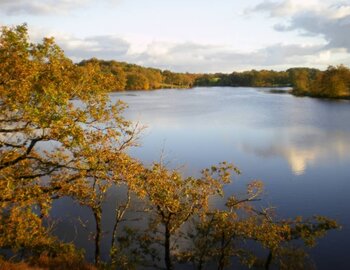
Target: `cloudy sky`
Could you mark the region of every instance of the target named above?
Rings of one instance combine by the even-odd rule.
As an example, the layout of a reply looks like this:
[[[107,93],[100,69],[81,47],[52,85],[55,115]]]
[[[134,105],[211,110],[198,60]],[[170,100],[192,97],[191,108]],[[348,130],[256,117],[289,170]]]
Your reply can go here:
[[[54,36],[57,42],[74,61],[95,57],[108,60],[112,59],[175,71],[204,72],[228,72],[252,69],[272,69],[281,70],[294,66],[306,66],[324,69],[329,65],[343,64],[350,65],[350,0],[196,0],[0,0],[0,25],[14,25],[27,22],[32,40],[38,41],[45,36]]]

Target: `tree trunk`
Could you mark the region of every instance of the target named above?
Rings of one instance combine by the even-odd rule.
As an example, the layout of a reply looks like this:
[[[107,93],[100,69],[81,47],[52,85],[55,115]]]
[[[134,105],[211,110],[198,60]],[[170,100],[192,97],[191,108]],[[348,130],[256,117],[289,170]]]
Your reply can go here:
[[[165,261],[166,269],[168,270],[172,270],[173,268],[172,261],[171,263],[170,248],[170,238],[171,234],[170,233],[169,224],[165,224],[165,241],[164,245],[165,249]]]
[[[225,267],[225,245],[226,247],[225,242],[225,234],[223,231],[221,241],[221,251],[220,249],[221,253],[219,259],[218,270],[223,270]]]
[[[96,225],[95,244],[95,265],[97,266],[99,265],[101,261],[100,256],[100,250],[101,232],[102,234],[101,227],[101,212],[99,208],[94,208],[93,211],[94,216]]]
[[[119,224],[122,220],[125,214],[127,209],[129,208],[131,200],[130,190],[128,187],[127,195],[127,199],[125,205],[123,205],[117,208],[116,210],[116,214],[115,223],[112,232],[111,248],[114,248],[116,239],[118,226]]]
[[[269,253],[265,263],[264,269],[267,270],[268,270],[272,261],[272,255],[273,257],[272,252],[273,251],[269,251]]]

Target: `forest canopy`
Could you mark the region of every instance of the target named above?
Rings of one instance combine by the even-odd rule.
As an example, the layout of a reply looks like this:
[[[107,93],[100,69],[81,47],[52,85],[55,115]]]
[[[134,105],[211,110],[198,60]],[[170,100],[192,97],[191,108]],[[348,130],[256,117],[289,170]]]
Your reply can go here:
[[[187,73],[176,73],[167,70],[163,71],[159,69],[142,67],[138,65],[121,62],[100,60],[93,58],[93,59],[81,61],[78,65],[83,66],[93,63],[99,66],[104,73],[113,75],[115,82],[112,87],[114,91],[131,90],[145,90],[165,88],[189,88],[194,86],[194,82],[199,75]]]
[[[131,83],[138,87],[140,82],[133,82],[138,71],[137,67],[93,60],[76,65],[66,57],[53,38],[46,38],[40,43],[30,43],[26,24],[11,28],[5,27],[1,28],[0,45],[0,253],[0,266],[16,267],[16,263],[51,269],[94,269],[86,260],[83,250],[78,249],[72,242],[65,242],[55,234],[55,221],[51,213],[53,203],[68,198],[91,213],[90,241],[94,250],[94,268],[132,269],[143,267],[173,269],[185,264],[201,269],[209,265],[222,270],[235,262],[253,268],[303,269],[313,264],[304,247],[314,246],[317,238],[324,236],[327,231],[340,227],[334,220],[324,217],[279,219],[273,209],[262,204],[263,182],[255,180],[249,182],[243,194],[224,194],[224,187],[230,184],[241,171],[233,164],[225,162],[202,170],[198,177],[186,177],[178,170],[172,170],[157,162],[147,166],[127,153],[127,149],[137,146],[140,126],[124,119],[122,113],[126,105],[121,102],[111,103],[108,92]],[[113,210],[107,214],[113,225],[108,234],[103,227],[107,210],[104,205],[112,191],[118,196]],[[165,75],[169,84],[182,78],[150,69],[148,76],[160,77]],[[224,207],[217,209],[210,203],[213,199],[222,201]],[[109,251],[107,258],[101,255],[102,248]],[[65,230],[74,230],[74,225],[68,226]],[[126,77],[120,76],[122,69]]]

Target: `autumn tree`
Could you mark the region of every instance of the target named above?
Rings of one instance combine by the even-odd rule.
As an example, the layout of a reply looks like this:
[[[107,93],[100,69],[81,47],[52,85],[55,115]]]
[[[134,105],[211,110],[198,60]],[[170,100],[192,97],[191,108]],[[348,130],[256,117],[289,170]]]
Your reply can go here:
[[[120,91],[125,89],[127,81],[126,75],[121,65],[114,61],[112,61],[107,64],[106,62],[103,62],[102,69],[102,71],[107,72],[111,72],[114,78],[113,89],[116,91]]]
[[[92,207],[98,224],[100,202],[103,198],[104,183],[127,181],[126,167],[134,162],[122,152],[134,143],[134,127],[120,116],[124,106],[121,102],[110,104],[107,92],[112,89],[114,77],[103,72],[98,64],[91,62],[83,66],[77,66],[64,56],[63,52],[54,42],[53,38],[45,38],[41,44],[29,43],[26,24],[13,28],[2,27],[0,42],[0,107],[1,111],[0,126],[0,190],[1,194],[0,205],[0,247],[16,250],[49,250],[56,240],[50,235],[49,228],[43,226],[45,218],[49,215],[52,200],[65,195],[73,196]]]
[[[147,77],[140,73],[133,72],[127,74],[127,86],[126,84],[127,89],[134,90],[148,90],[149,88],[149,82],[147,78]]]
[[[318,91],[315,93],[321,96],[330,97],[350,97],[350,70],[344,66],[342,65],[336,67],[330,66],[323,72],[321,74],[314,83],[318,86]]]
[[[126,74],[123,68],[123,64],[115,61],[107,61],[101,60],[94,58],[88,60],[84,60],[77,64],[80,66],[84,66],[93,63],[96,65],[100,66],[102,72],[107,74],[114,75],[110,78],[112,78],[110,88],[114,91],[120,91],[125,90],[127,78],[126,80]]]
[[[302,93],[307,93],[310,89],[310,78],[309,73],[307,69],[294,69],[290,71],[290,76],[294,90],[297,92]]]
[[[170,171],[161,164],[157,163],[144,172],[140,188],[138,192],[139,196],[146,196],[153,211],[150,218],[150,231],[155,232],[155,240],[157,234],[161,234],[160,240],[164,250],[164,260],[166,269],[173,269],[173,259],[171,253],[173,249],[173,240],[182,225],[195,215],[200,215],[208,209],[210,196],[223,193],[223,184],[229,183],[230,179],[231,171],[239,172],[233,165],[229,164],[223,163],[216,167],[214,166],[209,169],[203,170],[201,178],[189,177],[185,178],[176,170]],[[159,233],[158,226],[162,227]]]
[[[161,88],[163,80],[163,78],[160,71],[156,69],[155,69],[148,68],[144,70],[144,74],[147,78],[149,82],[149,88],[152,89],[157,89]]]

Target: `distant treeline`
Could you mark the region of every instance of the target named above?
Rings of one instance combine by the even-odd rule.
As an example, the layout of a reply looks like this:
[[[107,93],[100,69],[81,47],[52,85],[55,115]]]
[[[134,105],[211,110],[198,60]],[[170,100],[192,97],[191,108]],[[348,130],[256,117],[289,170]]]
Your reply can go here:
[[[280,72],[269,70],[263,70],[259,71],[255,70],[239,72],[233,72],[230,74],[219,73],[213,74],[204,74],[196,79],[195,85],[200,86],[236,86],[259,87],[263,87],[286,86],[290,86],[291,84],[288,71],[284,71]]]
[[[342,65],[337,66],[329,66],[327,70],[323,71],[311,68],[292,68],[285,71],[262,70],[258,71],[254,70],[241,72],[233,72],[229,74],[218,73],[214,74],[203,74],[197,77],[193,85],[200,86],[236,86],[259,87],[280,87],[289,86],[293,88],[292,93],[296,95],[331,98],[350,98],[350,69]]]
[[[103,72],[113,74],[115,78],[113,88],[115,91],[130,90],[144,90],[166,88],[190,88],[194,86],[194,83],[199,75],[186,73],[176,73],[167,70],[163,71],[159,69],[143,67],[138,65],[123,62],[99,60],[95,58],[88,60],[83,60],[77,65],[84,66],[92,62],[99,64]]]
[[[339,98],[350,98],[350,69],[342,65],[334,67],[330,65],[327,70],[323,71],[311,68],[292,68],[285,71],[261,70],[259,71],[255,70],[240,72],[233,72],[229,74],[220,73],[210,74],[177,73],[166,70],[164,71],[159,69],[142,67],[138,65],[121,62],[100,60],[93,58],[93,59],[81,61],[78,65],[83,66],[89,63],[94,62],[99,64],[103,72],[112,74],[115,78],[113,88],[116,91],[129,90],[144,90],[166,88],[190,88],[194,86],[235,86],[258,87],[284,87],[289,86],[293,88],[292,93],[296,95],[305,95],[318,97]]]
[[[279,72],[270,70],[235,72],[228,74],[216,73],[218,74],[205,74],[198,77],[194,84],[198,86],[238,86],[261,87],[276,87],[291,86],[293,89],[292,93],[296,95],[305,95],[318,97],[339,98],[350,98],[350,69],[342,65],[338,66],[329,66],[327,70],[323,71],[311,68],[293,68]]]

